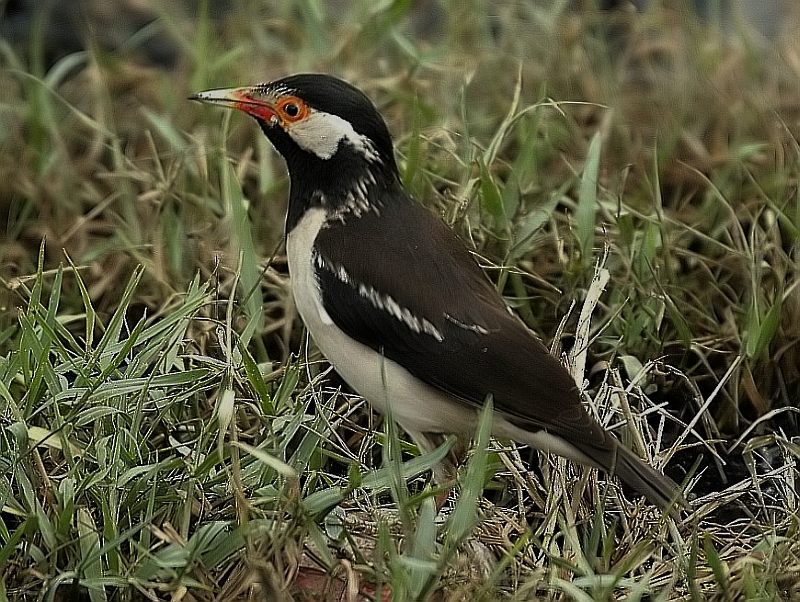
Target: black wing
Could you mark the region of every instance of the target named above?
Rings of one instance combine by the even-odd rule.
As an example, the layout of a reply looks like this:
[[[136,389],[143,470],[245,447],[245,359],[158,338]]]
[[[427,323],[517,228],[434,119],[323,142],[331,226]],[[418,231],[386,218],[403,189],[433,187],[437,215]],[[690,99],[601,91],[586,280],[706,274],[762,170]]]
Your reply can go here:
[[[336,222],[321,230],[315,242],[316,270],[323,294],[324,307],[334,322],[352,337],[405,367],[412,375],[476,408],[491,394],[496,408],[516,425],[531,430],[545,429],[585,448],[609,450],[614,442],[581,406],[579,392],[570,374],[511,312],[463,244],[445,224],[405,196],[383,206],[379,215],[369,212],[344,224]]]

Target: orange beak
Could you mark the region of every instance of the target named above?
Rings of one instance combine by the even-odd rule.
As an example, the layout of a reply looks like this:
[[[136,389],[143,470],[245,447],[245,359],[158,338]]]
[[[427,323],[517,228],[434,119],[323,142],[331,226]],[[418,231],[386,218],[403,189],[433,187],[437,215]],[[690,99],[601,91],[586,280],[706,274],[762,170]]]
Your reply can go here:
[[[188,98],[199,101],[237,109],[266,122],[270,122],[278,117],[272,99],[264,96],[263,90],[256,86],[238,88],[214,89],[198,93]]]

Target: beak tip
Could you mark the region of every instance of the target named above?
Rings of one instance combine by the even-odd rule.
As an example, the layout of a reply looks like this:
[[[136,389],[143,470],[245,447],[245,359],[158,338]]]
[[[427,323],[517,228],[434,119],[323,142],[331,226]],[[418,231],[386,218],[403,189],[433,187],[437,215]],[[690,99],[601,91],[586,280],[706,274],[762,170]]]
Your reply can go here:
[[[214,89],[197,92],[189,96],[188,99],[200,102],[223,105],[229,106],[234,103],[240,100],[239,96],[241,89],[235,88],[227,89]]]

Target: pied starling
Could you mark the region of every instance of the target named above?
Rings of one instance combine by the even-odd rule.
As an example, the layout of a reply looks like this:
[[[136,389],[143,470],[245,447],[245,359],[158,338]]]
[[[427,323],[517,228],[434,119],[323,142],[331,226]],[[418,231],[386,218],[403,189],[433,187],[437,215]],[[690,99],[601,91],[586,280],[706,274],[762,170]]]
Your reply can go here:
[[[253,117],[287,164],[291,183],[285,228],[288,265],[297,310],[318,347],[348,384],[378,410],[385,411],[390,403],[393,417],[425,452],[444,434],[473,434],[481,407],[491,395],[494,405],[492,433],[617,475],[622,482],[664,510],[683,500],[675,483],[637,457],[591,417],[581,404],[581,394],[570,374],[507,307],[503,299],[457,236],[439,219],[415,202],[402,187],[386,123],[367,96],[349,83],[325,74],[300,74],[249,87],[209,90],[191,98],[240,110]]]

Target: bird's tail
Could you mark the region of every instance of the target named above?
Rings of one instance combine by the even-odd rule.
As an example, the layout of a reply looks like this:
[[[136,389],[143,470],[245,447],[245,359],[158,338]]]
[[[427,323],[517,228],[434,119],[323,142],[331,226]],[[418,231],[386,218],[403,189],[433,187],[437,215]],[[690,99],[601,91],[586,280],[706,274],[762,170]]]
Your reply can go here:
[[[615,441],[615,448],[611,465],[608,467],[604,467],[606,471],[617,476],[623,484],[644,497],[650,502],[663,510],[672,514],[676,514],[688,505],[679,487],[673,480],[650,466],[621,444]]]

